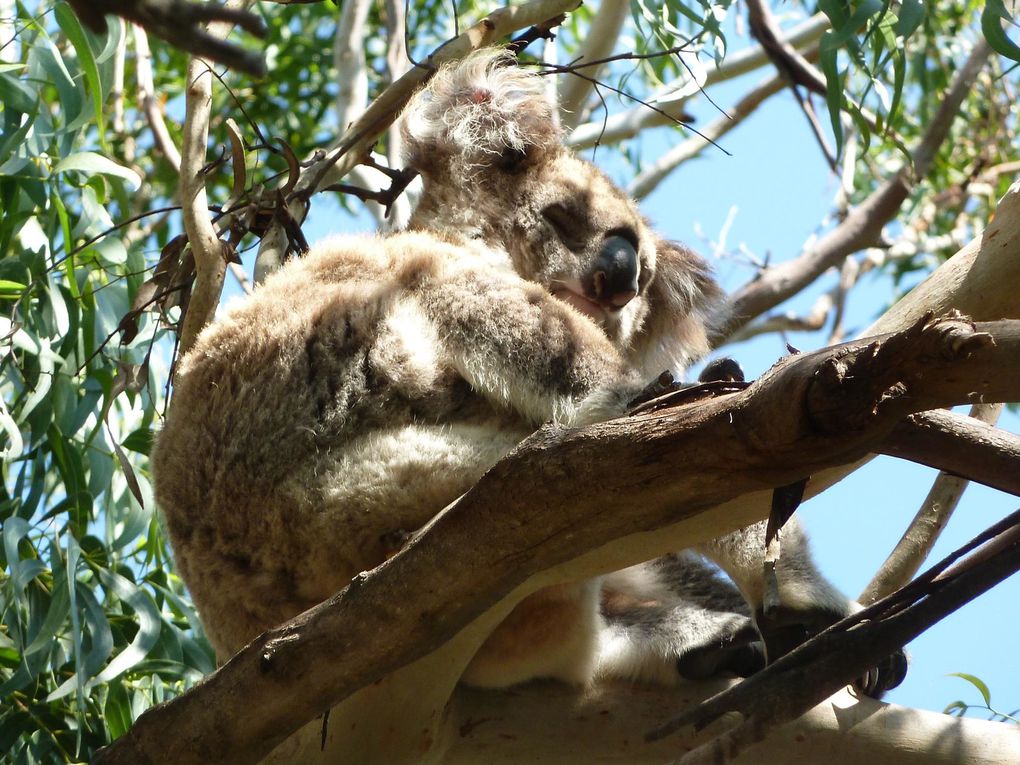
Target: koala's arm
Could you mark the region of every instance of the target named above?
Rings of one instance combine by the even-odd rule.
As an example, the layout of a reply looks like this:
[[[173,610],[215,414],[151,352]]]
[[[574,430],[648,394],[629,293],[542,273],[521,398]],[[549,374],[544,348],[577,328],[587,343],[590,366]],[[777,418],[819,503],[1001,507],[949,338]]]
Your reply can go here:
[[[419,291],[417,303],[436,331],[449,362],[476,392],[501,408],[510,408],[536,426],[550,420],[575,426],[623,415],[629,402],[645,385],[597,326],[539,286],[500,269],[452,267]]]

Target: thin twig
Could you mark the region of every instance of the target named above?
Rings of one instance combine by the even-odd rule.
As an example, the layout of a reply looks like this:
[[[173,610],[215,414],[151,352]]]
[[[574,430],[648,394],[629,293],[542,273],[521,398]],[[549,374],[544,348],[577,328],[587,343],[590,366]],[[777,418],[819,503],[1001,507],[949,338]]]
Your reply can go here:
[[[924,562],[956,508],[962,495],[969,483],[968,479],[942,470],[937,476],[921,507],[897,544],[859,597],[859,601],[866,605],[874,602],[902,586],[912,578]],[[978,404],[971,407],[970,416],[978,422],[993,426],[1003,408],[1001,404]]]
[[[991,53],[991,49],[983,39],[976,43],[964,65],[959,69],[922,139],[913,152],[910,163],[903,166],[847,216],[843,222],[809,249],[793,260],[774,266],[760,274],[734,294],[731,302],[732,310],[728,323],[718,331],[712,341],[717,344],[754,318],[799,292],[830,268],[841,263],[845,257],[878,241],[885,224],[895,216],[917,182],[927,174],[936,152],[946,139],[960,107]]]
[[[674,170],[683,163],[699,155],[706,147],[704,140],[688,139],[669,150],[637,175],[627,187],[627,192],[636,199],[642,199],[650,193]],[[775,76],[751,90],[732,108],[729,116],[719,117],[703,129],[699,136],[713,144],[739,125],[769,97],[783,90],[784,82],[779,76]]]
[[[677,116],[683,114],[689,97],[670,100],[666,109],[669,117],[637,107],[620,112],[609,117],[603,130],[600,120],[587,123],[579,126],[567,136],[566,143],[576,149],[589,148],[601,134],[607,143],[615,143],[635,136],[647,128],[669,124]],[[721,66],[709,71],[703,86],[706,90],[715,84],[735,78],[770,62],[762,46],[754,46],[727,57]],[[829,26],[828,18],[823,13],[818,13],[791,29],[784,39],[796,48],[802,48],[815,44]],[[666,84],[651,100],[663,99],[686,83],[686,77],[683,82],[677,81]]]
[[[599,5],[580,47],[577,63],[597,67],[588,73],[591,77],[597,78],[601,64],[606,62],[605,57],[611,55],[630,10],[628,3],[603,0]],[[562,124],[567,129],[574,129],[585,117],[585,106],[592,92],[592,85],[589,80],[577,77],[568,77],[560,80],[558,93]]]

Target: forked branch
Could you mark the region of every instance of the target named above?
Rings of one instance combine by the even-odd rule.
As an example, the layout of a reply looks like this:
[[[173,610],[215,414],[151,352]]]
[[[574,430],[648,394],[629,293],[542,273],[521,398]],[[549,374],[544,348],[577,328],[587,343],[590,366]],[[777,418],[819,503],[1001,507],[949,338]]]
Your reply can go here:
[[[142,716],[131,731],[103,754],[100,763],[211,762],[254,762],[300,726],[362,688],[437,648],[513,590],[516,597],[550,583],[547,571],[636,530],[673,529],[659,541],[678,549],[731,531],[748,521],[712,507],[748,492],[789,484],[823,469],[860,459],[879,444],[901,418],[915,412],[970,400],[975,391],[989,400],[1020,399],[1020,321],[973,325],[961,319],[920,322],[905,331],[787,358],[745,391],[675,409],[624,418],[581,429],[545,426],[489,471],[475,487],[439,515],[397,556],[354,580],[345,590],[290,622],[259,637],[201,685]],[[634,549],[632,564],[656,553]],[[168,733],[188,729],[187,740]],[[250,699],[260,702],[254,714]]]

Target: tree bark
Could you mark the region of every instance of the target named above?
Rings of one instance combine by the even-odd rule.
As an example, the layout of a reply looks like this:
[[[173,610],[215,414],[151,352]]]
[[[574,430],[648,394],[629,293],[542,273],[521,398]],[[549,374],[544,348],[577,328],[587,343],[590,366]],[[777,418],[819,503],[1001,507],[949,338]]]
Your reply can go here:
[[[605,557],[587,559],[596,574],[721,535],[758,518],[734,517],[717,505],[749,492],[767,490],[864,457],[909,413],[969,401],[976,390],[988,400],[1020,400],[1020,322],[996,322],[974,327],[962,320],[921,322],[904,332],[787,358],[744,392],[577,429],[546,425],[490,470],[475,487],[439,515],[397,557],[355,579],[345,590],[290,622],[259,637],[201,685],[140,717],[131,731],[104,754],[101,763],[210,762],[253,763],[303,723],[436,648],[466,628],[446,662],[445,680],[452,683],[479,642],[519,598],[549,583],[577,578],[576,558],[640,528],[650,543],[615,551],[609,566]],[[442,749],[438,722],[423,741],[415,759]],[[187,741],[169,734],[187,729]]]
[[[533,684],[507,692],[488,692],[461,688],[456,692],[452,726],[459,732],[444,759],[444,765],[515,765],[522,762],[540,762],[546,765],[574,765],[593,762],[633,765],[659,765],[677,758],[713,735],[715,725],[696,735],[689,733],[650,743],[643,741],[644,733],[660,723],[667,710],[671,713],[697,704],[724,686],[708,683],[668,689],[626,687],[618,685],[597,688],[583,695],[565,686]],[[864,697],[856,698],[845,689],[731,761],[736,764],[782,763],[788,765],[828,762],[850,762],[882,765],[1003,765],[1018,748],[1016,727],[974,719],[958,719],[946,715],[887,704]]]

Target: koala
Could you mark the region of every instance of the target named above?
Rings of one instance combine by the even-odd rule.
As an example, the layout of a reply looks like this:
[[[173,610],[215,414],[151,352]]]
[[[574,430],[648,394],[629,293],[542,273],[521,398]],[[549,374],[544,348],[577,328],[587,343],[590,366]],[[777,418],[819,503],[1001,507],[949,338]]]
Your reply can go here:
[[[421,173],[425,190],[406,231],[388,235],[329,238],[283,268],[207,328],[179,365],[172,404],[153,455],[156,492],[180,569],[219,657],[226,658],[262,632],[323,600],[398,550],[403,540],[465,491],[520,441],[549,420],[576,427],[620,416],[665,369],[678,373],[709,350],[708,331],[722,308],[722,295],[701,258],[653,232],[632,201],[598,170],[563,147],[538,77],[520,70],[508,54],[489,49],[438,71],[407,108],[402,125],[409,165]],[[665,683],[723,673],[747,675],[806,635],[850,612],[854,606],[815,569],[802,533],[794,520],[785,528],[778,574],[781,606],[764,609],[763,524],[603,578],[554,586],[527,597],[490,636],[464,672],[465,683],[501,688],[541,676],[579,684],[615,677]],[[896,684],[903,667],[886,668],[881,685]]]

